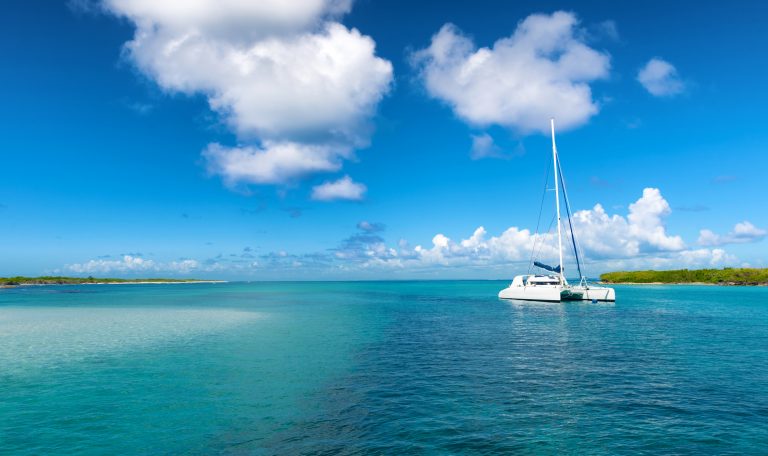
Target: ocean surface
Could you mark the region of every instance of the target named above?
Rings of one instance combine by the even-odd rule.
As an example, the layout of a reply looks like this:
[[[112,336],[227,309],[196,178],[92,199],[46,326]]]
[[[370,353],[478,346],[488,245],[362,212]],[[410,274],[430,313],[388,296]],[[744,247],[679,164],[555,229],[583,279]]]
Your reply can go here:
[[[617,286],[616,304],[501,302],[495,295],[507,283],[487,281],[442,281],[436,282],[239,283],[219,284],[107,285],[34,287],[0,290],[0,454],[579,454],[768,454],[768,288],[697,286]]]

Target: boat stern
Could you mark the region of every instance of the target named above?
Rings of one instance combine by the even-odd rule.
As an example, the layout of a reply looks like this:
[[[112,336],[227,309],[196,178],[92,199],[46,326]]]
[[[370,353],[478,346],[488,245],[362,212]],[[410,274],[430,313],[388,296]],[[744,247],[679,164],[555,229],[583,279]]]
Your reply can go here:
[[[615,302],[615,289],[608,287],[587,287],[585,288],[581,288],[583,296],[581,299],[583,300],[596,301]]]

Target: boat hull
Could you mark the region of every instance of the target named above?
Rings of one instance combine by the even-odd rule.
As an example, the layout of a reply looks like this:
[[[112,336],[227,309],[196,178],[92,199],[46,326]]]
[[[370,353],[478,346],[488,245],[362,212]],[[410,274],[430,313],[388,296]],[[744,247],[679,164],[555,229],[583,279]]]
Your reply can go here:
[[[548,286],[510,286],[500,291],[498,297],[502,299],[534,301],[551,302],[574,301],[592,301],[615,302],[615,293],[614,289],[606,287],[558,286],[546,287]]]
[[[504,299],[552,302],[560,302],[562,288],[558,286],[554,287],[536,286],[532,287],[509,287],[504,289],[499,292],[499,298]]]
[[[615,289],[607,287],[590,286],[590,287],[575,286],[571,288],[577,290],[583,294],[581,300],[611,302],[615,302]]]

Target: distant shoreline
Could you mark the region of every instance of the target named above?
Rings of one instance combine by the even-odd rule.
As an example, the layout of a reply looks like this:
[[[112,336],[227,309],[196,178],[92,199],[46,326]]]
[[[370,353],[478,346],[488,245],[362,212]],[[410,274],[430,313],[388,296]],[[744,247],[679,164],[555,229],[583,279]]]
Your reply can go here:
[[[169,284],[189,284],[212,283],[228,283],[224,280],[173,279],[143,279],[85,278],[57,277],[40,277],[36,278],[16,277],[11,278],[0,278],[0,289],[37,286],[85,285],[104,285]]]
[[[601,274],[600,279],[602,283],[613,284],[656,285],[671,285],[675,284],[700,285],[743,286],[768,286],[768,269],[752,268],[726,268],[722,269],[708,269],[690,270],[686,269],[658,271],[654,270],[636,271],[621,271]]]
[[[768,286],[768,283],[719,283],[697,282],[599,282],[600,284],[607,285],[654,285],[652,286],[661,285],[690,285],[713,286],[743,286],[747,287],[764,286]]]
[[[142,284],[179,284],[202,283],[226,283],[229,281],[219,280],[191,280],[189,281],[142,281],[120,282],[92,282],[82,283],[82,285],[119,285]],[[68,285],[66,284],[60,284],[63,285]]]
[[[162,282],[154,281],[148,282],[144,281],[140,282],[101,282],[67,283],[29,283],[13,285],[0,284],[0,289],[8,289],[24,287],[51,286],[62,286],[85,285],[139,285],[168,284],[201,284],[206,283],[210,284],[217,283],[228,283],[228,281],[218,280],[201,280],[199,281],[186,281],[182,282],[174,281]]]

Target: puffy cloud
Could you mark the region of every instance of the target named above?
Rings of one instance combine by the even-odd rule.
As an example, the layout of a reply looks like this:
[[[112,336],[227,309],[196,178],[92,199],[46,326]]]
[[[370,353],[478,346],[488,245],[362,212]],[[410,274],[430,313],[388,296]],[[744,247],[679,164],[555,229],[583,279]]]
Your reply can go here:
[[[246,1],[242,0],[206,0],[164,1],[160,2],[153,0],[104,0],[104,4],[109,10],[126,17],[137,23],[150,22],[172,30],[187,30],[193,26],[213,35],[252,34],[264,34],[265,30],[272,33],[310,26],[323,16],[333,16],[348,12],[351,6],[351,0],[294,0],[290,2],[275,0]]]
[[[659,97],[673,96],[680,93],[684,90],[684,84],[680,79],[677,70],[671,63],[659,58],[652,58],[644,67],[638,71],[637,79],[650,94]]]
[[[768,231],[755,227],[752,223],[745,221],[736,224],[733,230],[730,234],[732,239],[737,242],[750,242],[763,239],[768,233]]]
[[[657,188],[645,188],[641,198],[629,205],[629,213],[626,218],[619,215],[609,216],[599,203],[590,210],[577,211],[573,216],[574,227],[580,244],[592,258],[610,258],[625,257],[652,252],[677,251],[684,249],[685,244],[680,236],[671,236],[667,234],[663,219],[671,213],[670,207]]]
[[[342,167],[340,157],[344,157],[348,153],[322,145],[310,145],[291,142],[275,142],[267,141],[260,147],[247,146],[230,148],[215,143],[209,145],[203,153],[209,172],[223,176],[227,185],[234,185],[238,183],[273,184],[291,181],[312,173],[337,171]]]
[[[157,269],[154,260],[147,260],[143,258],[130,255],[125,255],[118,260],[111,260],[103,259],[91,260],[85,263],[67,265],[66,269],[76,273],[90,273],[117,272],[132,272],[149,271]]]
[[[495,144],[494,139],[487,133],[482,133],[477,135],[471,135],[472,143],[470,154],[471,159],[476,160],[487,158],[494,158],[507,160],[525,154],[525,149],[521,142],[514,150],[508,151],[504,151],[502,148]]]
[[[347,200],[353,200],[357,201],[362,200],[367,189],[365,185],[354,182],[349,176],[345,176],[336,181],[329,181],[314,187],[312,191],[312,199],[320,201]]]
[[[436,234],[429,245],[411,247],[407,241],[401,240],[394,246],[390,246],[382,235],[383,227],[370,230],[371,224],[361,222],[358,226],[359,231],[343,240],[338,246],[326,252],[300,255],[275,252],[261,257],[271,270],[294,271],[298,268],[331,277],[335,274],[376,275],[395,270],[400,274],[418,276],[422,274],[443,274],[467,277],[478,274],[507,273],[512,264],[517,271],[527,271],[531,257],[554,265],[558,256],[556,238],[553,233],[537,234],[527,229],[511,227],[494,236],[489,234],[483,226],[479,227],[466,238],[455,240],[441,233]],[[627,217],[616,215],[609,216],[598,206],[607,220],[616,222],[614,226],[592,227],[600,230],[620,227],[620,233],[614,237],[611,233],[602,232],[610,238],[604,243],[602,252],[595,252],[591,247],[585,247],[586,274],[595,274],[601,271],[651,268],[716,267],[732,265],[738,260],[722,249],[690,249],[663,251],[643,247],[647,241],[643,239],[631,239],[632,233]],[[578,227],[576,232],[580,239],[583,234],[600,234],[584,232],[585,227]],[[574,265],[572,255],[567,253],[566,266]],[[581,211],[582,214],[593,211]]]
[[[196,260],[186,259],[164,263],[157,262],[153,260],[127,254],[118,259],[114,260],[106,259],[100,259],[90,260],[84,263],[69,264],[64,268],[69,271],[78,274],[111,273],[126,273],[130,274],[139,273],[147,273],[166,272],[176,274],[181,274],[190,272],[196,269],[200,266]]]
[[[722,236],[718,235],[712,231],[707,229],[702,229],[699,236],[698,240],[698,244],[703,245],[711,246],[712,245],[722,245]]]
[[[687,250],[684,242],[680,236],[668,235],[663,220],[672,212],[669,205],[657,188],[645,188],[640,198],[629,206],[628,215],[608,214],[599,203],[591,209],[578,211],[573,216],[574,231],[585,261],[619,268],[658,267],[673,267],[680,264],[688,266],[717,265],[732,263],[737,260],[720,249]],[[533,255],[534,259],[556,262],[558,257],[556,236],[553,228],[552,233],[539,234],[517,227],[510,227],[497,236],[490,236],[481,225],[469,237],[456,241],[441,233],[434,236],[430,247],[418,245],[411,249],[404,241],[394,253],[385,249],[378,250],[386,253],[380,257],[369,255],[367,264],[402,268],[457,267],[475,267],[496,268],[512,263],[528,263]],[[566,252],[566,262],[573,263],[571,252]],[[564,240],[564,247],[570,248],[567,231]]]
[[[420,70],[423,83],[431,96],[447,103],[460,118],[475,126],[500,125],[523,132],[540,131],[547,132],[550,117],[555,117],[560,127],[564,129],[576,127],[588,121],[599,109],[597,103],[593,101],[589,82],[608,77],[610,67],[610,56],[586,46],[578,30],[578,19],[571,13],[560,11],[550,15],[534,14],[522,21],[511,36],[496,41],[491,48],[479,48],[454,25],[446,23],[432,39],[430,46],[413,54],[413,62]]]
[[[449,266],[489,264],[498,264],[512,262],[518,262],[530,259],[532,249],[536,248],[539,254],[550,258],[558,254],[553,245],[546,243],[553,238],[544,235],[531,233],[529,230],[512,227],[504,231],[501,235],[488,238],[485,228],[481,226],[476,229],[470,237],[456,242],[442,234],[437,234],[432,240],[432,245],[429,249],[418,245],[413,249],[415,260],[424,265],[433,265],[437,264]]]
[[[697,266],[706,264],[710,266],[720,266],[734,263],[738,260],[732,255],[728,254],[724,249],[697,249],[693,250],[688,250],[681,252],[679,257],[686,265]]]
[[[200,265],[198,261],[191,259],[185,259],[177,261],[173,261],[164,265],[164,269],[178,273],[187,273],[199,268]]]
[[[503,157],[501,150],[494,142],[492,137],[486,133],[478,135],[472,135],[472,147],[470,156],[474,160],[485,158],[498,158]]]
[[[256,136],[263,139],[279,140],[307,138],[357,143],[366,140],[360,137],[360,121],[370,114],[387,89],[391,76],[391,64],[374,56],[374,41],[355,30],[349,30],[339,23],[330,23],[319,33],[305,33],[289,37],[270,37],[245,45],[190,31],[181,36],[173,32],[163,33],[163,29],[140,30],[134,40],[128,44],[129,53],[140,69],[153,78],[161,87],[173,91],[191,94],[201,92],[206,93],[211,108],[220,113],[241,136]]]
[[[640,254],[640,241],[630,235],[629,223],[626,218],[616,214],[612,215],[607,214],[601,204],[597,204],[590,210],[581,210],[573,213],[573,220],[579,245],[593,257],[600,259],[631,256]]]
[[[671,251],[684,249],[685,245],[680,236],[667,236],[662,219],[672,213],[669,204],[662,196],[660,190],[655,188],[644,188],[642,197],[629,206],[629,214],[627,218],[629,223],[630,237],[633,237],[653,250]]]
[[[338,170],[353,148],[368,144],[367,120],[389,88],[392,78],[392,63],[375,56],[375,41],[333,20],[350,10],[351,0],[248,1],[244,0],[104,0],[107,9],[132,21],[136,27],[135,36],[125,46],[126,53],[137,67],[165,90],[178,93],[206,95],[209,104],[243,140],[262,144],[231,148],[212,143],[204,152],[211,170],[222,175],[228,183],[278,184],[306,174]]]
[[[735,225],[732,231],[724,235],[719,235],[708,229],[701,229],[698,241],[699,244],[705,246],[718,246],[728,244],[757,242],[762,240],[768,235],[768,231],[758,228],[748,221],[743,221]]]

